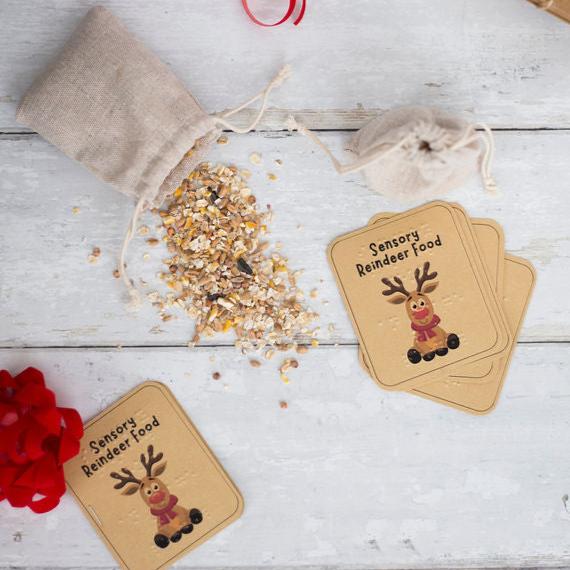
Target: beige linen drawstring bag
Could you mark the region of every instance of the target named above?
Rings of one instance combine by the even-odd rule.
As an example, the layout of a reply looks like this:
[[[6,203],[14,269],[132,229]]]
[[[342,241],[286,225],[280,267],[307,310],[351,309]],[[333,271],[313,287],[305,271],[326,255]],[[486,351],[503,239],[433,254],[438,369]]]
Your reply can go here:
[[[490,174],[490,168],[494,152],[494,144],[491,130],[485,125],[479,125],[483,130],[480,134],[474,125],[440,110],[426,107],[402,107],[387,112],[371,120],[354,135],[348,148],[356,157],[354,161],[342,165],[317,135],[296,121],[293,117],[289,117],[287,125],[290,130],[297,130],[309,138],[326,152],[339,174],[363,171],[368,187],[386,197],[407,202],[414,200],[425,201],[440,196],[461,185],[480,167],[484,187],[491,192],[496,191],[496,184]]]
[[[125,28],[121,22],[103,7],[95,7],[89,11],[55,61],[34,83],[21,100],[17,115],[18,121],[34,130],[120,192],[136,198],[136,206],[122,245],[119,268],[134,303],[138,304],[138,292],[125,271],[125,254],[139,217],[144,208],[158,206],[201,161],[224,127],[238,133],[245,133],[255,128],[264,113],[270,91],[282,83],[289,73],[289,67],[285,66],[263,91],[235,109],[219,115],[209,115],[200,106],[189,91],[167,67]],[[263,103],[254,121],[244,129],[236,128],[226,119],[260,99]]]

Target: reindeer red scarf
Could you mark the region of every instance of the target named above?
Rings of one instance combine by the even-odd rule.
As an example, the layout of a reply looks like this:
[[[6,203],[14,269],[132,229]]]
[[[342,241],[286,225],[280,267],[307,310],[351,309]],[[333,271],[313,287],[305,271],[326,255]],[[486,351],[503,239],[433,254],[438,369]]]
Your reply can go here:
[[[411,328],[417,333],[416,337],[419,342],[424,342],[430,338],[436,336],[432,329],[436,327],[440,323],[440,318],[434,314],[432,320],[428,324],[424,325],[419,325],[413,322],[411,324]]]
[[[157,509],[151,508],[151,514],[160,518],[160,525],[164,525],[168,524],[170,520],[173,520],[176,516],[175,512],[171,509],[178,503],[178,498],[174,495],[170,495],[169,501],[167,505],[161,509]]]

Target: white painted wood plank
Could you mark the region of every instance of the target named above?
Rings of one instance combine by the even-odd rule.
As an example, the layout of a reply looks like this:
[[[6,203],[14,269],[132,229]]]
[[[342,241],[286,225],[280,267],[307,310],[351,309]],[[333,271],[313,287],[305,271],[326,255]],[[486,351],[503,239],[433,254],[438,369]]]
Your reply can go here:
[[[565,370],[570,356],[569,345],[519,346],[499,407],[488,417],[473,417],[409,395],[381,391],[359,368],[355,347],[321,348],[304,356],[289,385],[282,384],[268,364],[257,370],[236,359],[232,348],[189,351],[183,349],[67,350],[0,350],[1,364],[14,372],[29,364],[41,368],[63,404],[77,407],[86,420],[143,380],[154,379],[167,383],[243,492],[246,508],[242,519],[179,563],[184,568],[273,567],[382,568],[566,566],[570,564],[567,541],[570,518],[561,498],[569,492],[567,452],[570,444],[568,406],[570,387]],[[41,517],[0,504],[2,567],[99,568],[114,566],[112,558],[69,496],[57,511]],[[287,400],[288,410],[280,409],[279,400]],[[214,370],[222,373],[219,381],[212,380]]]
[[[569,74],[570,32],[567,25],[523,0],[447,0],[394,2],[390,0],[309,2],[305,19],[300,26],[285,25],[274,29],[260,29],[248,20],[239,2],[200,0],[163,0],[151,3],[143,0],[108,0],[105,4],[179,75],[209,112],[232,107],[261,87],[286,60],[294,65],[295,76],[271,101],[278,110],[269,114],[263,128],[281,128],[282,109],[302,110],[311,128],[355,128],[365,117],[360,109],[388,109],[401,104],[429,104],[475,116],[479,120],[506,127],[570,126]],[[61,47],[93,0],[26,0],[2,0],[0,10],[0,131],[22,129],[15,121],[15,109],[20,96]]]
[[[0,140],[0,269],[0,346],[184,345],[191,337],[193,323],[184,316],[164,324],[149,304],[136,316],[125,309],[123,284],[112,277],[120,244],[132,209],[131,201],[100,182],[47,143],[35,136],[18,136]],[[271,203],[275,214],[271,239],[281,242],[292,267],[306,269],[301,284],[306,292],[316,286],[320,297],[309,302],[321,315],[324,342],[355,342],[355,338],[326,260],[326,246],[335,236],[363,226],[374,213],[405,209],[401,204],[392,203],[367,189],[359,174],[339,178],[322,153],[301,135],[254,134],[246,136],[231,135],[229,146],[216,145],[211,159],[233,162],[254,172],[251,185],[260,205]],[[570,174],[567,159],[570,154],[570,132],[519,133],[501,132],[497,134],[496,177],[504,195],[497,199],[485,194],[477,177],[465,188],[452,193],[448,198],[463,204],[472,215],[494,218],[505,227],[507,249],[530,259],[538,268],[538,285],[521,338],[527,341],[570,340],[569,304],[559,301],[567,296],[570,191]],[[164,288],[154,274],[163,268],[160,259],[167,256],[164,248],[148,248],[140,236],[130,245],[129,271],[149,282],[146,291]],[[328,134],[323,138],[341,156],[346,134]],[[101,247],[102,255],[98,264],[89,264],[86,259],[94,246]],[[263,154],[263,166],[254,168],[247,159],[253,150]],[[233,336],[216,337],[215,343],[233,344]],[[275,171],[279,177],[276,183],[267,182],[266,172]],[[150,225],[157,223],[157,218],[148,214],[143,220]],[[330,337],[326,326],[334,322],[337,331]],[[142,256],[148,250],[153,258],[145,263]],[[274,162],[275,157],[285,161],[280,169]],[[80,207],[80,213],[74,216],[72,207]]]

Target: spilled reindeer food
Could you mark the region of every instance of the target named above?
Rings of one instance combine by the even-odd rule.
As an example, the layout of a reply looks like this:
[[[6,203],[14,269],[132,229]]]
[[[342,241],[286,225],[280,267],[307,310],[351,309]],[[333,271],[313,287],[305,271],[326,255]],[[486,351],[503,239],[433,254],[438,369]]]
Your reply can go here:
[[[178,307],[195,320],[195,332],[189,345],[194,346],[201,338],[233,330],[236,336],[235,345],[245,353],[270,347],[280,350],[296,350],[299,344],[310,344],[317,331],[309,328],[318,315],[304,307],[304,293],[297,287],[296,278],[300,272],[294,272],[289,269],[286,258],[276,251],[269,251],[269,242],[264,239],[271,216],[270,208],[262,212],[257,210],[256,199],[247,185],[245,176],[235,167],[202,163],[184,180],[163,209],[157,212],[162,217],[162,226],[166,234],[164,239],[171,257],[164,260],[168,270],[161,272],[160,277],[173,292],[161,299],[156,292],[148,295],[163,316],[170,307]]]

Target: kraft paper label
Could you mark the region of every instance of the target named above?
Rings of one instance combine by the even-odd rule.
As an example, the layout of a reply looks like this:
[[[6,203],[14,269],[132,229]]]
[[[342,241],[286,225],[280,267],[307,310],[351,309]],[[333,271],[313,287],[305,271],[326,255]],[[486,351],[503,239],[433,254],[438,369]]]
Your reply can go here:
[[[105,541],[122,568],[134,570],[154,570],[167,567],[184,554],[210,538],[240,516],[244,506],[241,495],[187,416],[166,387],[157,382],[146,382],[86,424],[79,455],[64,466],[68,486],[95,528]]]
[[[466,227],[472,224],[478,248],[492,284],[500,300],[502,295],[504,264],[504,236],[501,228],[495,221],[486,219],[470,220],[460,206],[451,203],[465,232]],[[462,368],[450,376],[455,376],[475,378],[481,378],[487,376],[493,367],[493,358],[486,358]],[[379,223],[395,215],[392,213],[382,213],[374,216],[370,219],[369,224]],[[368,367],[359,350],[359,358],[366,368]]]
[[[504,314],[484,268],[471,234],[464,232],[452,206],[443,202],[434,202],[335,239],[329,248],[329,260],[374,379],[386,389],[409,389],[446,376],[456,369],[486,357],[500,354],[507,349],[511,341]]]

